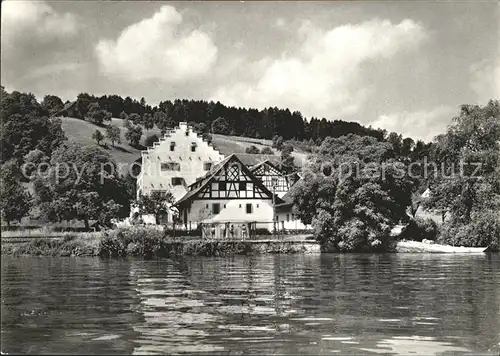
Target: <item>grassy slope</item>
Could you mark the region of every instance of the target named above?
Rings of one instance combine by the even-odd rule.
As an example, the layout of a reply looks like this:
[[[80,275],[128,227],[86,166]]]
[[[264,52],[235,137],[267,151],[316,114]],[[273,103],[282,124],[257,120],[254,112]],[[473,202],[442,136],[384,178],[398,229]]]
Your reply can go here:
[[[97,145],[96,141],[91,138],[96,129],[100,130],[106,136],[106,129],[83,120],[72,118],[62,118],[62,127],[68,139],[75,142],[86,145]],[[106,140],[104,144],[101,144],[101,147],[109,152],[115,159],[119,163],[131,163],[141,157],[140,149],[130,146],[125,138],[126,129],[123,125],[123,120],[119,119],[112,119],[112,124],[118,126],[121,131],[121,143],[116,144],[116,147],[112,147],[111,143]],[[142,145],[147,135],[156,134],[160,135],[159,130],[143,130],[143,136],[141,142]]]
[[[241,155],[245,155],[245,150],[253,144],[260,149],[267,147],[271,147],[273,141],[269,140],[235,136],[213,135],[213,144],[222,154],[227,155],[234,153]],[[83,120],[72,118],[62,118],[62,126],[69,140],[86,145],[96,145],[97,143],[91,138],[96,129],[100,130],[105,135],[106,129]],[[140,157],[140,149],[130,146],[125,138],[126,129],[123,125],[123,120],[119,119],[112,119],[112,124],[118,126],[121,131],[121,142],[114,147],[106,140],[101,147],[107,150],[115,159],[119,163],[131,163]],[[156,127],[151,130],[143,130],[143,135],[140,143],[144,145],[144,141],[147,136],[153,134],[160,136],[160,132]],[[306,154],[299,152],[294,152],[295,160],[296,164],[301,166],[304,161],[305,163]],[[273,149],[276,157],[279,157],[280,152]],[[267,158],[261,155],[261,158]]]

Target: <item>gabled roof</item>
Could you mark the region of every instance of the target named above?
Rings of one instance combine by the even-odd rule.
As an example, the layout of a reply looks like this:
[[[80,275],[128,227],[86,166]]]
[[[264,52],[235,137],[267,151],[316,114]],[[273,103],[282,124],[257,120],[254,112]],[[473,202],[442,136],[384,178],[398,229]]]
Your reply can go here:
[[[298,173],[294,172],[289,174],[287,174],[275,164],[269,160],[265,160],[265,161],[259,163],[249,168],[252,173],[256,171],[257,169],[266,164],[273,168],[279,172],[284,176],[288,178],[289,177],[293,176],[295,178],[295,182],[297,182],[301,177]]]
[[[231,161],[235,161],[240,163],[242,171],[246,174],[251,178],[253,183],[257,185],[262,191],[271,197],[274,195],[262,182],[262,181],[255,177],[251,171],[245,165],[234,153],[229,156],[217,164],[203,177],[199,179],[194,183],[189,186],[192,187],[197,184],[199,185],[195,188],[193,188],[189,191],[178,201],[173,205],[179,205],[189,200],[194,197],[211,182],[211,180]],[[276,195],[275,196],[275,203],[278,204],[283,203],[283,200]]]
[[[265,164],[266,164],[272,167],[280,172],[282,172],[281,169],[280,169],[268,159],[267,159],[263,161],[250,167],[250,171],[253,172],[260,167]]]

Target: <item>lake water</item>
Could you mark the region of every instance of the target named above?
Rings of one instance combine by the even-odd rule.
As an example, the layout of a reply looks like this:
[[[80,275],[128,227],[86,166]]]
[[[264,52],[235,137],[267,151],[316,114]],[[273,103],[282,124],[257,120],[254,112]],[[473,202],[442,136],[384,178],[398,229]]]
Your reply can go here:
[[[100,353],[143,354],[147,353],[282,354],[398,354],[416,355],[476,353],[498,355],[500,351],[500,255],[350,254],[325,254],[321,255],[285,255],[239,256],[220,258],[192,258],[176,261],[167,259],[146,261],[136,259],[60,258],[18,258],[2,257],[1,347],[4,353]]]

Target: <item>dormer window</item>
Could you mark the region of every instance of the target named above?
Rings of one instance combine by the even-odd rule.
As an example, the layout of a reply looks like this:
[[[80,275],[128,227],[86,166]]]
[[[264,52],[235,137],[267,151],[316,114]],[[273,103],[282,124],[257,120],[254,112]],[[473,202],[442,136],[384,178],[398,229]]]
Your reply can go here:
[[[175,149],[175,144],[176,146],[175,142],[171,142],[170,145],[170,151],[174,151]]]
[[[195,152],[196,150],[196,146],[197,146],[195,142],[192,142],[191,145],[191,152]]]

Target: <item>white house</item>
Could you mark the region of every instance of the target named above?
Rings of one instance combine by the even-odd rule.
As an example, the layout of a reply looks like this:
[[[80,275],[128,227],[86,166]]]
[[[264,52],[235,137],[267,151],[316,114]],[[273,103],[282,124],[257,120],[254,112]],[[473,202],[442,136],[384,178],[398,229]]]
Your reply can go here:
[[[178,127],[168,131],[161,139],[142,153],[142,160],[141,171],[137,179],[137,195],[143,194],[147,195],[154,191],[169,191],[173,194],[176,201],[183,197],[189,190],[189,185],[193,183],[199,178],[203,176],[216,164],[224,159],[223,155],[199,135],[185,122],[181,122]],[[154,218],[150,216],[142,217],[146,223],[154,223]],[[171,221],[171,217],[167,217],[167,221]]]
[[[273,215],[273,204],[283,203],[282,199],[272,193],[240,160],[237,156],[233,154],[222,161],[203,177],[191,185],[189,191],[175,205],[179,210],[181,218],[184,224],[191,228],[195,228],[198,223],[217,218],[218,224],[252,222],[257,224],[256,227],[272,229]]]

